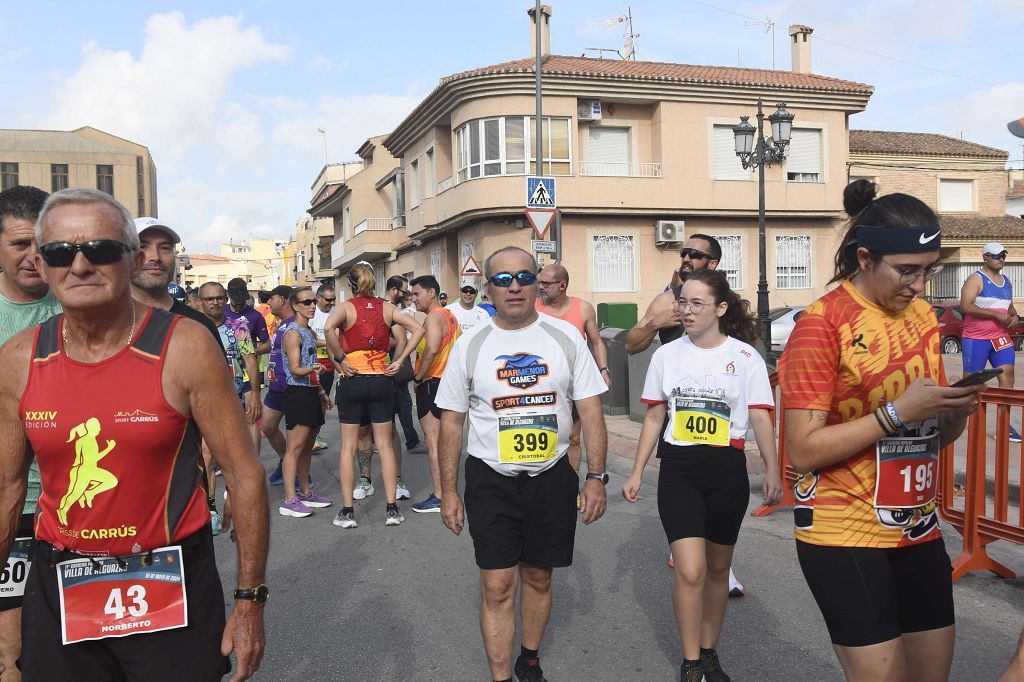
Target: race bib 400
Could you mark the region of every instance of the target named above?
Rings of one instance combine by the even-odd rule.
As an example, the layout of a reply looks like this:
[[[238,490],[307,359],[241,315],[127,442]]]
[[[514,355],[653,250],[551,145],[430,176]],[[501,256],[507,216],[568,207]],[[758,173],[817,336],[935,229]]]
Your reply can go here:
[[[731,411],[727,403],[717,400],[688,397],[675,397],[673,405],[673,437],[676,441],[717,446],[728,446],[730,442],[729,431]]]
[[[556,415],[533,415],[517,417],[499,417],[499,462],[508,464],[541,462],[553,458],[557,450],[558,427]]]

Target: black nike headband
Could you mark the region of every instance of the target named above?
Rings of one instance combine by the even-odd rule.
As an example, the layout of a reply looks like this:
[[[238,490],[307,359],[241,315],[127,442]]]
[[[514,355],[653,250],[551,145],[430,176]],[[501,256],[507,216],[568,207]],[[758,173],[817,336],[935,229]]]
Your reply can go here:
[[[862,247],[879,254],[890,254],[917,253],[938,250],[941,246],[941,227],[937,223],[923,226],[911,227],[889,227],[862,225],[857,227],[855,240],[848,243],[846,248],[854,249]]]

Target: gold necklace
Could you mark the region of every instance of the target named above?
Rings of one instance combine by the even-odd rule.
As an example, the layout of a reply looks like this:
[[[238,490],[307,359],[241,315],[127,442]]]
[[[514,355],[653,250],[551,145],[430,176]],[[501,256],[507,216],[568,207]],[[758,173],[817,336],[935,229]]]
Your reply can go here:
[[[134,300],[131,305],[131,327],[125,345],[130,344],[134,336],[136,325],[136,318]],[[62,327],[62,338],[64,346],[65,354],[68,354],[69,347],[68,334],[67,330],[68,326],[66,315]]]

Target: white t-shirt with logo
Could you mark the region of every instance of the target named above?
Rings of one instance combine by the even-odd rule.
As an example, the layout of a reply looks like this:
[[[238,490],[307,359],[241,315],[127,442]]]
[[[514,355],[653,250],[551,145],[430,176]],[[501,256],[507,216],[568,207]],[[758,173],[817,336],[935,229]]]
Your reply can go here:
[[[679,446],[708,445],[743,449],[749,424],[749,409],[773,409],[774,397],[765,363],[757,351],[750,345],[731,337],[716,348],[704,349],[695,345],[690,337],[683,337],[658,348],[652,356],[641,399],[646,404],[667,404],[669,416],[662,438],[666,443]]]
[[[436,405],[441,408],[469,414],[468,454],[482,460],[499,473],[510,476],[525,472],[535,476],[550,468],[567,452],[572,425],[572,401],[603,394],[607,388],[584,339],[571,324],[540,313],[537,321],[521,330],[502,330],[490,318],[458,338],[453,347],[436,396]]]
[[[332,311],[325,312],[321,311],[319,307],[314,305],[315,309],[313,318],[309,321],[309,327],[313,332],[316,338],[321,340],[325,340],[324,331],[325,325]],[[326,346],[317,346],[317,357],[321,360],[326,360],[330,356]],[[333,366],[332,364],[329,371],[333,371]]]
[[[461,333],[465,334],[478,325],[489,320],[490,316],[485,309],[475,305],[470,309],[466,310],[459,301],[446,307],[456,318],[459,322]]]

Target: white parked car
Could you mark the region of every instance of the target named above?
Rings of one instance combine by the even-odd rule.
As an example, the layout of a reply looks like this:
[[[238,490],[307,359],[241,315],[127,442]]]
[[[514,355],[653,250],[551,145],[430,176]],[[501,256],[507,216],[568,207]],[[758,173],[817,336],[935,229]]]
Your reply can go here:
[[[783,307],[772,309],[769,313],[769,318],[771,322],[771,351],[780,353],[784,350],[798,318],[805,311],[805,306],[796,306],[792,307]]]

